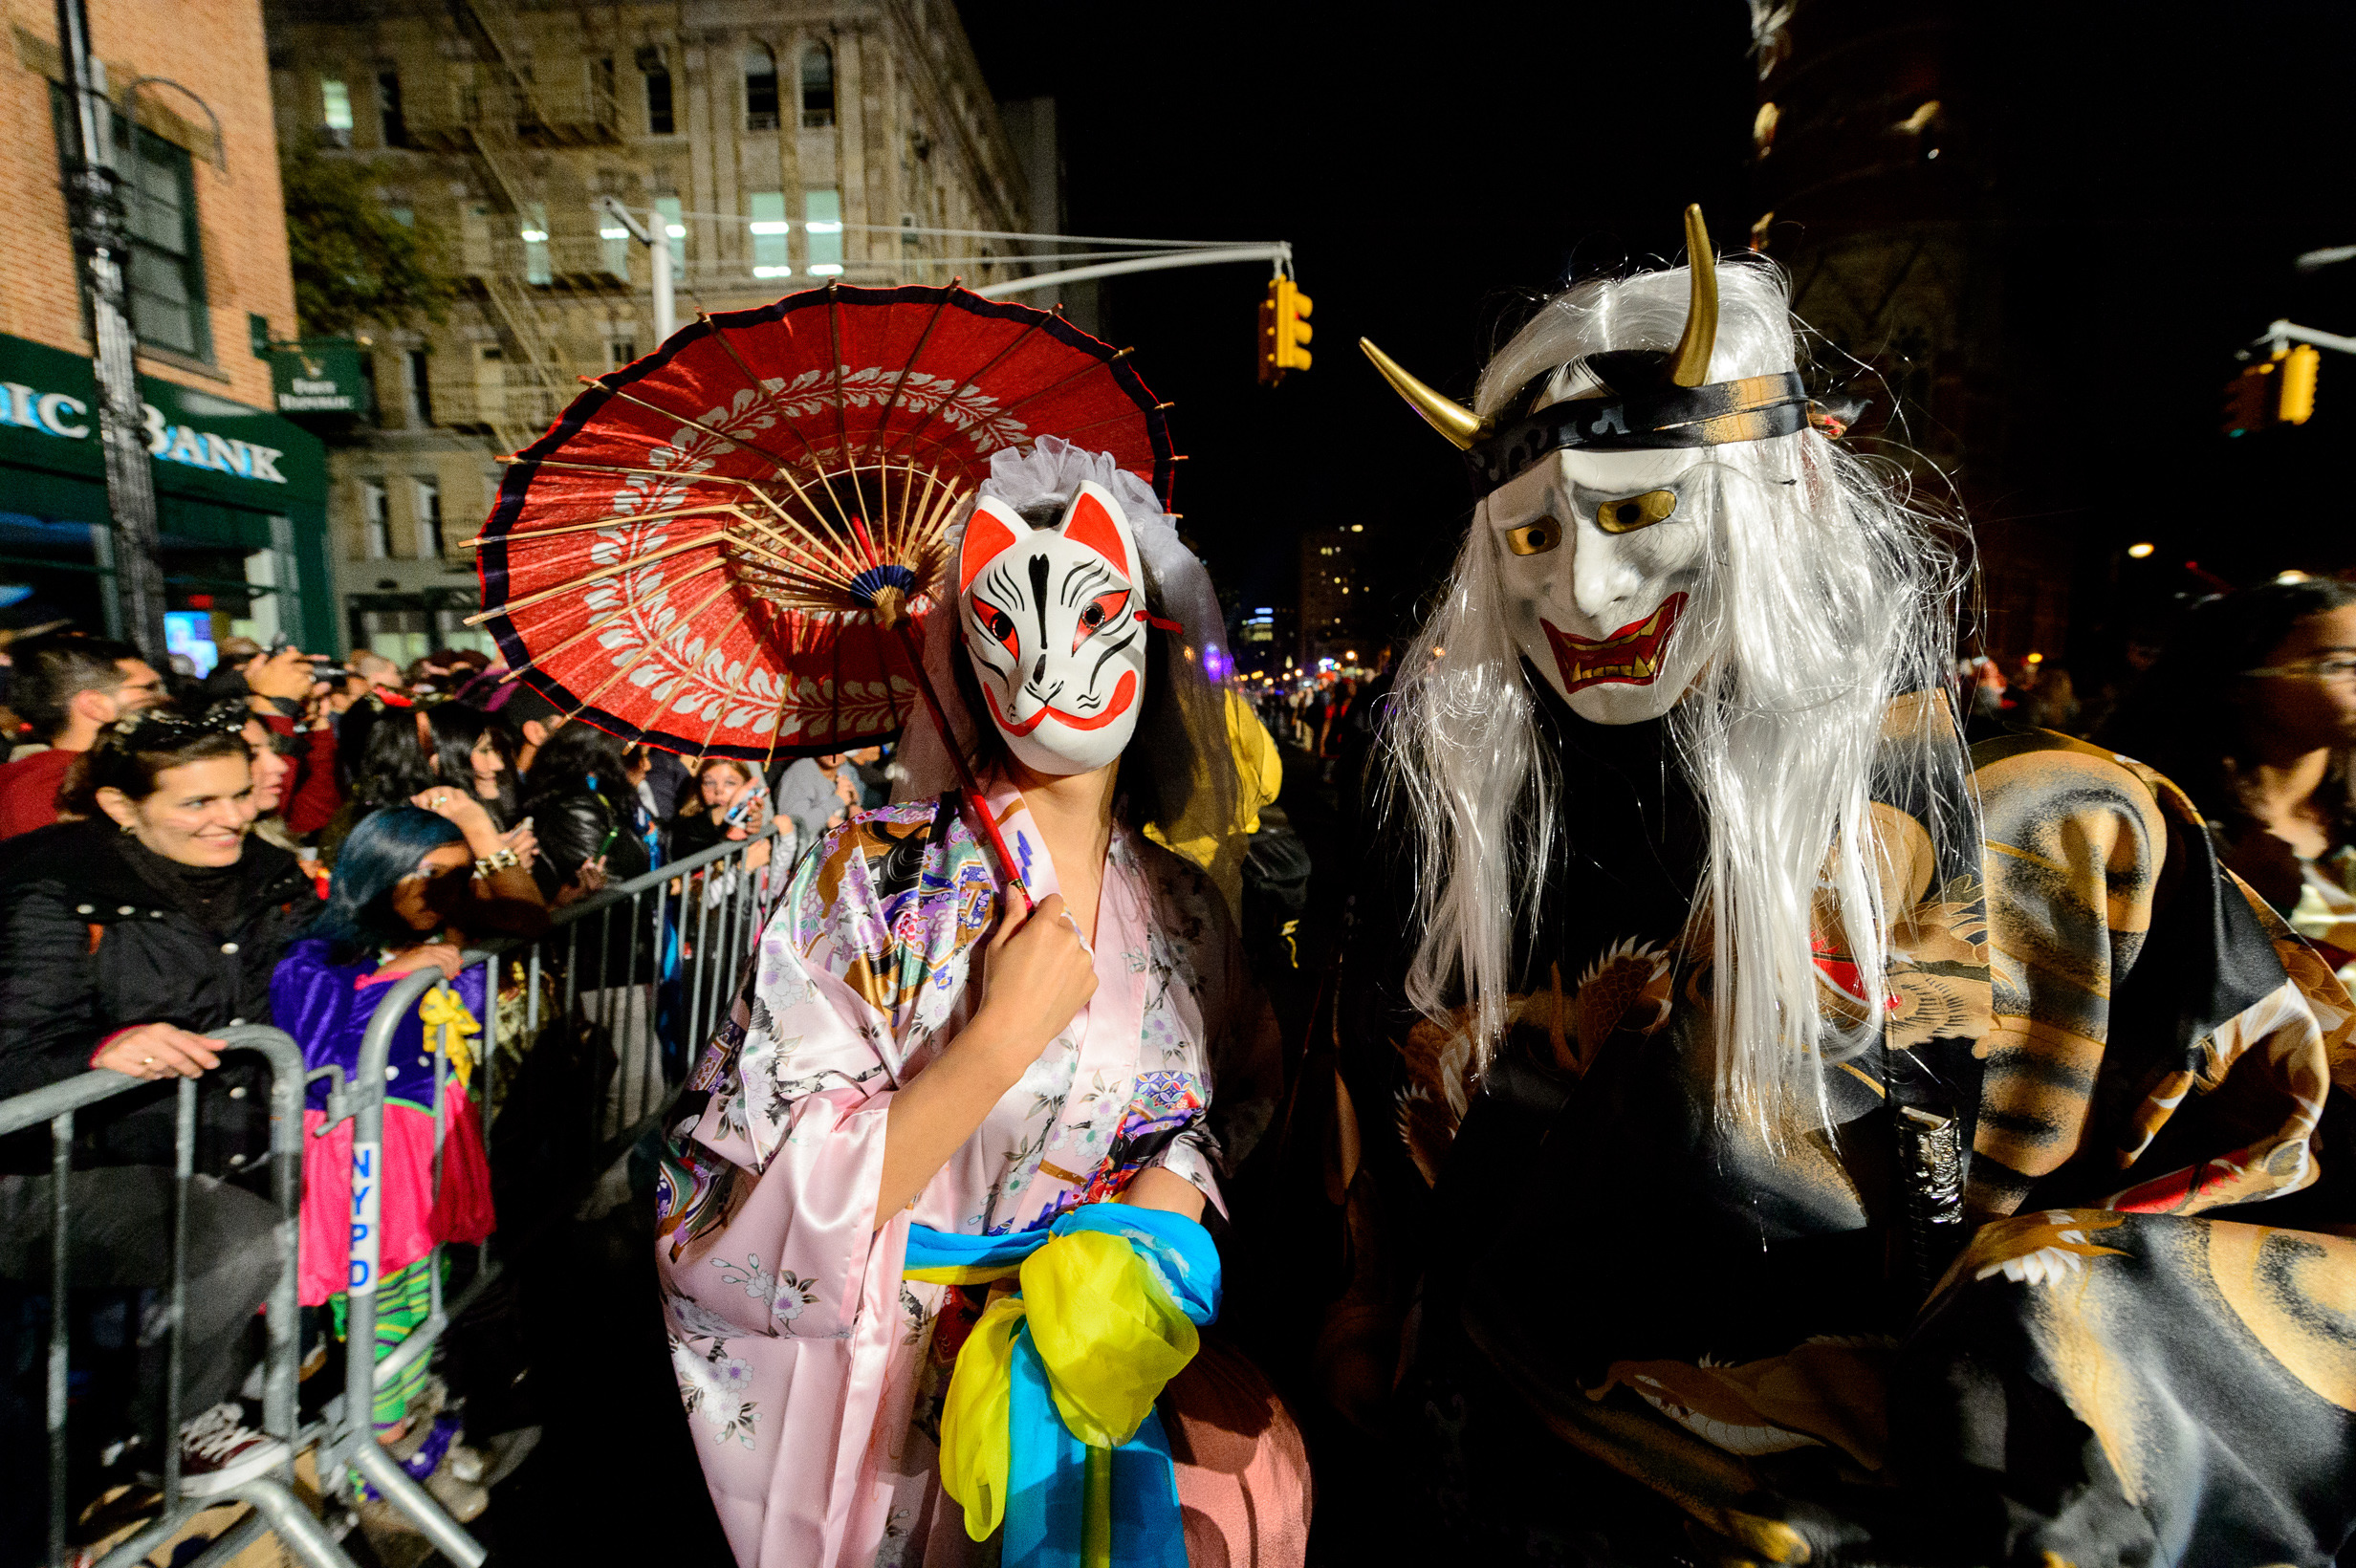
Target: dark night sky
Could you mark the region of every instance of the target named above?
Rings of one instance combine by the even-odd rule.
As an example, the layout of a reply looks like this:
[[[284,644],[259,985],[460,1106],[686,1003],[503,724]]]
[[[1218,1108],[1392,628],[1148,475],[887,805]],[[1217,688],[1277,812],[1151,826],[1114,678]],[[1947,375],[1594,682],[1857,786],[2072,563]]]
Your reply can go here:
[[[1290,589],[1297,530],[1362,520],[1397,542],[1402,585],[1436,581],[1469,509],[1452,454],[1384,388],[1354,346],[1363,333],[1436,385],[1460,396],[1516,305],[1564,275],[1676,255],[1682,204],[1701,201],[1722,250],[1738,246],[1753,215],[1748,136],[1756,98],[1745,8],[1735,0],[1696,3],[1310,7],[1189,5],[1140,11],[1055,0],[967,0],[961,11],[996,96],[1059,99],[1072,232],[1290,240],[1314,311],[1316,368],[1267,390],[1253,381],[1254,309],[1266,276],[1252,266],[1149,274],[1106,284],[1104,326],[1173,410],[1182,451],[1178,504],[1225,589],[1258,602]],[[2356,7],[2240,6],[2195,28],[2161,23],[2167,7],[1959,7],[1990,222],[2006,258],[2004,400],[2018,446],[2005,514],[2052,520],[2078,564],[2082,627],[2108,614],[2111,553],[2131,537],[2158,537],[2163,561],[2194,554],[2233,575],[2356,564],[2341,462],[2356,399],[2356,359],[2326,355],[2318,418],[2305,428],[2228,444],[2214,426],[2233,351],[2277,315],[2356,335],[2356,262],[2301,280],[2288,265],[2299,250],[2356,242],[2350,97],[2298,63],[2356,59]]]

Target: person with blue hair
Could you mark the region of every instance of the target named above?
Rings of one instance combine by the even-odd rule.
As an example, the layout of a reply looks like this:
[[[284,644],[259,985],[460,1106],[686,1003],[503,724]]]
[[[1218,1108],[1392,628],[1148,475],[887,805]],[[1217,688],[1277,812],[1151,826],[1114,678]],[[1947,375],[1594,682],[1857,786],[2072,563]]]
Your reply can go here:
[[[439,969],[445,983],[426,992],[396,1032],[388,1066],[382,1186],[382,1238],[375,1356],[387,1357],[426,1316],[433,1249],[444,1242],[480,1243],[494,1228],[490,1173],[474,1095],[475,1046],[487,1002],[485,969],[461,967],[461,951],[475,931],[535,934],[547,922],[537,887],[470,792],[439,788],[421,792],[414,804],[375,812],[361,820],[341,846],[324,907],[300,939],[292,943],[272,979],[273,1016],[302,1047],[307,1071],[335,1066],[352,1082],[382,986],[419,969]],[[341,1304],[347,1274],[353,1122],[346,1119],[325,1133],[327,1082],[313,1083],[306,1101],[299,1283],[303,1305]],[[471,1518],[486,1504],[450,1414],[432,1421],[422,1358],[375,1392],[376,1434],[459,1518]],[[442,1133],[440,1180],[435,1179],[436,1125]],[[437,1074],[437,1056],[448,1058],[447,1075]]]

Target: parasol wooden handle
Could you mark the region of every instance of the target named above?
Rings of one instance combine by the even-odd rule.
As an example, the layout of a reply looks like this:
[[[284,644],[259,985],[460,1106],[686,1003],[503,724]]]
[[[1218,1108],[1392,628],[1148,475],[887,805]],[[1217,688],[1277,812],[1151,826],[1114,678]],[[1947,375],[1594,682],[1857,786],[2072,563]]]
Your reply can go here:
[[[973,813],[1007,882],[1021,895],[1027,915],[1037,906],[1018,863],[1008,849],[997,823],[950,727],[943,706],[933,688],[911,633],[911,621],[904,615],[878,614],[878,621],[894,633],[898,645],[915,676],[917,686],[959,777],[960,791]],[[885,593],[897,596],[896,590],[884,589],[876,596],[880,601]]]

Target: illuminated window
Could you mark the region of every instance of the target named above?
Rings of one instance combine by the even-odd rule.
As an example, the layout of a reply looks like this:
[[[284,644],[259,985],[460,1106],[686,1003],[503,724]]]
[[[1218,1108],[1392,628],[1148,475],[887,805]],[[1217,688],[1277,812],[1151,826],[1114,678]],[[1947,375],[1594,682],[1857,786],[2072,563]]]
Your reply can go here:
[[[320,86],[322,111],[321,125],[327,129],[338,133],[341,141],[347,145],[354,122],[352,107],[348,87],[344,80],[321,79]]]
[[[526,204],[520,236],[524,243],[526,281],[539,286],[553,282],[546,203],[534,201]]]
[[[834,189],[809,190],[805,195],[805,229],[809,272],[814,276],[839,276],[843,271],[842,223],[840,192]]]
[[[792,276],[788,254],[790,226],[785,216],[785,197],[782,191],[753,192],[748,197],[750,223],[752,272],[757,278],[779,278]]]
[[[654,205],[660,216],[670,244],[674,274],[685,270],[687,229],[684,224],[681,199],[675,196],[657,197]]]

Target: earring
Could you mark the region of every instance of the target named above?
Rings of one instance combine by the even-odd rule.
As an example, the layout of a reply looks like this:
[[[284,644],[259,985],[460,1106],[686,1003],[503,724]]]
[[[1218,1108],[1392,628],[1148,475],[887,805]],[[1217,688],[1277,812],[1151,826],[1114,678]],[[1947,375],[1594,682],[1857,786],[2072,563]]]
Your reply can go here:
[[[128,836],[134,834],[134,829],[132,825],[124,823],[119,825],[119,832],[123,835]]]

